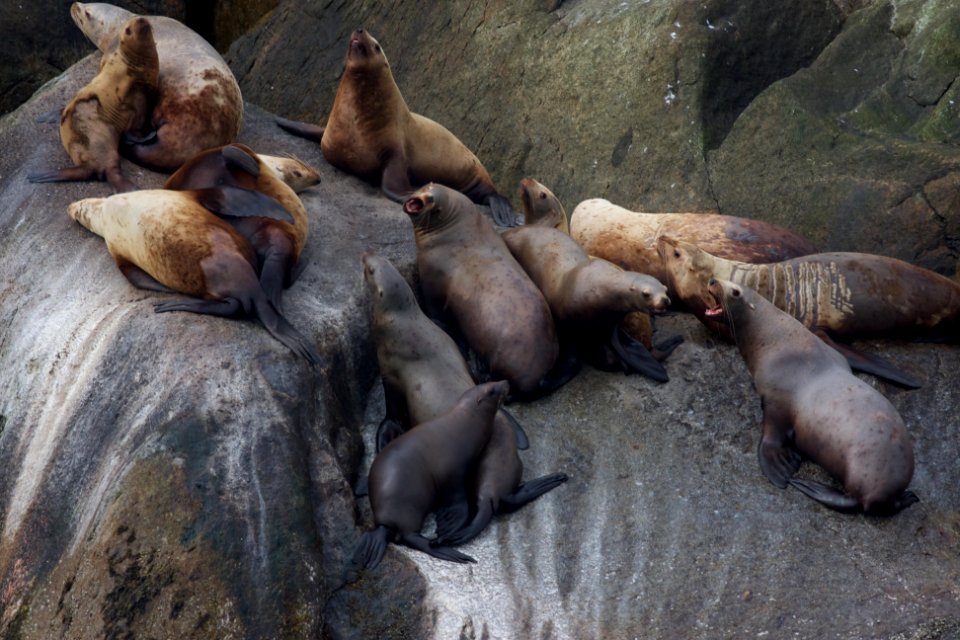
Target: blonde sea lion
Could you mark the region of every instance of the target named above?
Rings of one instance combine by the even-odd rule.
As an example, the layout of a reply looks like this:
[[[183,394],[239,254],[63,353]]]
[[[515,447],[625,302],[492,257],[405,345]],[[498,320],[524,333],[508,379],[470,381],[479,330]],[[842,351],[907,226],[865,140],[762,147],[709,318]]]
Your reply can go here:
[[[229,67],[215,49],[199,35],[178,21],[162,16],[147,16],[153,28],[159,60],[159,95],[150,117],[151,131],[145,135],[128,137],[122,152],[140,165],[164,171],[173,171],[190,158],[203,150],[233,142],[239,133],[243,117],[243,104],[240,89]],[[121,25],[136,16],[127,10],[105,3],[75,3],[71,7],[71,17],[90,41],[106,54],[114,48]]]
[[[591,255],[604,258],[626,269],[651,275],[668,285],[668,293],[675,298],[660,262],[656,244],[657,237],[665,235],[693,243],[718,256],[754,263],[775,262],[818,252],[817,247],[804,238],[786,229],[763,221],[709,213],[646,213],[631,211],[602,199],[592,199],[581,202],[572,212],[570,222],[571,236]]]
[[[205,151],[191,158],[166,181],[165,188],[176,190],[195,190],[225,185],[258,192],[279,203],[292,218],[288,220],[271,214],[268,207],[262,216],[230,217],[228,221],[251,245],[256,253],[261,285],[274,306],[281,311],[282,291],[296,281],[305,266],[305,261],[301,261],[301,255],[309,229],[308,217],[302,202],[297,194],[274,168],[277,159],[267,163],[247,145],[234,143]]]
[[[723,335],[725,330],[704,313],[709,306],[707,284],[711,278],[724,279],[755,289],[759,294],[815,332],[846,356],[853,368],[880,376],[906,386],[919,386],[916,382],[880,362],[862,361],[864,355],[833,342],[832,338],[846,339],[878,337],[929,338],[956,341],[960,336],[960,284],[933,272],[896,259],[871,254],[838,252],[809,255],[771,264],[756,265],[719,258],[689,243],[661,236],[659,247],[670,285],[682,302],[709,327]]]
[[[372,302],[373,316],[372,326],[387,406],[387,417],[378,429],[377,450],[382,450],[402,429],[399,422],[415,425],[437,417],[450,409],[461,394],[475,385],[457,344],[421,311],[411,288],[392,264],[384,258],[367,253],[363,255],[364,276]],[[566,481],[565,474],[553,474],[522,483],[522,463],[517,453],[519,439],[526,443],[526,436],[513,418],[502,407],[495,417],[491,437],[469,481],[468,500],[449,504],[437,519],[437,539],[450,538],[452,544],[460,544],[480,533],[494,514],[515,510]]]
[[[475,202],[489,205],[493,219],[500,225],[511,226],[516,223],[516,215],[506,198],[498,193],[487,171],[477,157],[451,132],[435,121],[410,111],[392,75],[389,63],[379,43],[362,28],[352,33],[345,61],[345,66],[331,112],[324,127],[277,118],[278,125],[286,131],[320,142],[324,156],[330,164],[348,173],[379,182],[385,195],[401,203],[418,187],[430,182],[439,183],[463,193]]]
[[[391,441],[375,458],[369,473],[369,497],[374,516],[375,529],[362,535],[354,553],[353,562],[369,569],[376,567],[382,559],[388,542],[392,540],[440,559],[462,563],[476,561],[472,558],[446,546],[433,546],[420,533],[425,515],[439,505],[465,501],[468,469],[478,460],[489,441],[493,430],[493,420],[509,389],[505,380],[472,387],[461,395],[451,410],[404,433]]]
[[[769,481],[783,489],[788,483],[823,505],[838,511],[892,515],[918,500],[907,488],[913,475],[914,461],[911,440],[897,411],[884,396],[852,374],[843,357],[814,336],[805,326],[748,287],[724,280],[710,280],[707,291],[713,302],[706,314],[730,325],[761,400],[763,411],[762,436],[758,450],[759,465]],[[814,461],[842,483],[843,492],[815,481],[792,478],[804,457]]]
[[[70,217],[105,240],[109,251],[123,275],[136,287],[167,293],[179,292],[201,299],[168,301],[155,305],[155,312],[184,311],[228,317],[248,314],[256,317],[275,338],[312,364],[320,363],[320,357],[309,341],[287,322],[268,300],[256,277],[256,258],[251,247],[230,225],[208,211],[211,199],[223,201],[216,208],[228,210],[235,188],[226,188],[194,191],[143,190],[101,198],[89,198],[72,203],[68,210]]]
[[[123,133],[141,133],[149,124],[149,115],[157,96],[159,67],[156,44],[150,22],[141,17],[134,17],[118,28],[119,40],[117,46],[103,56],[99,72],[65,107],[60,117],[60,139],[75,166],[51,172],[31,174],[27,180],[37,183],[65,181],[106,180],[118,192],[131,191],[138,188],[121,173],[119,146]]]
[[[403,205],[413,224],[417,251],[417,262],[426,311],[430,317],[448,327],[476,353],[493,378],[509,380],[514,398],[526,399],[548,393],[573,377],[569,371],[551,372],[557,361],[559,347],[551,311],[541,293],[519,265],[491,223],[465,195],[442,185],[430,184],[414,193]]]

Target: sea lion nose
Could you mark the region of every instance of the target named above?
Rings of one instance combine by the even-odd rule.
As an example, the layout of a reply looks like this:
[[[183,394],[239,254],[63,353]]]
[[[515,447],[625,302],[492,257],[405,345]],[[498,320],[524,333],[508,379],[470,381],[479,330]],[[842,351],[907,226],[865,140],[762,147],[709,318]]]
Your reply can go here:
[[[709,285],[711,286],[716,284],[717,283],[716,279],[712,278],[711,277],[707,285]]]

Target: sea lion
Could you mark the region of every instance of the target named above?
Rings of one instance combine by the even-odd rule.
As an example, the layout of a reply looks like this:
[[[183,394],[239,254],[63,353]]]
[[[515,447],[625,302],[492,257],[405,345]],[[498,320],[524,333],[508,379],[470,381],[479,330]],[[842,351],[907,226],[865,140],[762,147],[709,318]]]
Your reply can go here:
[[[580,357],[594,366],[606,370],[618,369],[644,374],[663,383],[669,379],[663,365],[639,342],[630,338],[619,327],[626,314],[636,311],[663,313],[670,303],[664,285],[651,276],[624,270],[601,258],[591,259],[575,240],[558,228],[526,225],[503,232],[502,237],[513,256],[541,291],[551,310],[562,346],[573,345]]]
[[[843,357],[811,334],[805,326],[748,287],[724,280],[710,280],[707,291],[715,303],[707,311],[709,316],[728,323],[736,337],[737,346],[751,374],[763,408],[762,436],[758,450],[759,465],[768,479],[782,490],[788,483],[825,506],[843,512],[861,511],[871,514],[894,514],[918,500],[908,489],[914,466],[912,443],[898,412],[884,396],[852,374]],[[816,462],[843,485],[844,493],[815,481],[792,478],[804,457]]]
[[[297,158],[290,156],[275,156],[258,153],[259,159],[271,167],[292,190],[299,193],[321,182],[320,172],[315,168]]]
[[[88,180],[107,180],[116,192],[132,191],[138,188],[121,173],[119,147],[122,134],[130,132],[142,132],[149,123],[149,115],[157,96],[159,65],[156,46],[151,25],[144,17],[133,17],[119,28],[119,44],[102,57],[100,70],[90,83],[81,89],[63,110],[60,119],[60,136],[63,146],[74,163],[73,167],[28,176],[28,180],[34,183]]]
[[[557,360],[559,348],[551,312],[543,296],[510,253],[503,240],[490,222],[465,195],[442,185],[430,184],[414,193],[403,205],[414,227],[419,275],[427,314],[463,339],[487,368],[491,377],[509,380],[514,398],[526,399],[545,394],[567,381],[573,375],[566,370],[548,376]]]
[[[864,355],[833,342],[832,338],[846,339],[879,337],[932,338],[956,341],[960,336],[960,284],[933,272],[893,258],[863,253],[824,253],[800,257],[772,264],[750,264],[718,258],[689,243],[661,236],[659,247],[669,284],[683,304],[708,326],[724,336],[726,331],[704,313],[708,307],[707,284],[711,278],[726,279],[751,288],[822,337],[845,355],[853,368],[880,376],[906,386],[919,386],[916,382],[879,361],[866,361]]]
[[[159,60],[159,94],[151,116],[151,131],[145,135],[128,137],[123,153],[139,164],[163,171],[172,171],[201,151],[232,142],[239,133],[243,117],[243,104],[240,89],[229,67],[215,49],[199,35],[178,21],[164,16],[147,16],[153,28]],[[105,3],[75,3],[71,7],[71,17],[90,41],[106,54],[114,47],[120,26],[135,16],[127,10]]]
[[[551,190],[530,176],[522,178],[520,185],[520,194],[525,226],[544,226],[557,229],[569,235],[570,231],[566,212],[560,201]]]
[[[362,535],[353,556],[353,562],[371,570],[381,562],[388,541],[401,543],[440,559],[463,563],[476,562],[473,558],[448,547],[433,546],[420,533],[425,515],[438,505],[465,500],[467,474],[470,467],[476,463],[490,439],[493,428],[493,419],[510,388],[504,380],[471,387],[461,395],[451,410],[408,431],[391,441],[374,459],[368,476],[369,497],[376,527]]]
[[[68,210],[70,217],[105,240],[109,251],[123,275],[136,287],[168,293],[177,292],[204,299],[168,301],[155,305],[155,312],[184,311],[221,316],[254,315],[275,338],[312,364],[320,363],[320,357],[312,345],[273,308],[255,276],[256,258],[248,243],[228,224],[208,211],[210,200],[219,199],[226,203],[216,207],[229,211],[231,198],[236,189],[226,188],[195,191],[143,190],[101,198],[89,198],[72,203]]]
[[[271,163],[264,162],[250,147],[237,143],[204,151],[191,158],[172,175],[164,185],[166,189],[179,190],[201,189],[223,185],[255,191],[275,200],[293,217],[289,222],[269,214],[258,216],[232,217],[227,220],[251,245],[256,253],[261,286],[276,309],[281,311],[282,291],[296,281],[305,265],[300,259],[309,229],[308,217],[302,202],[296,193],[274,169]]]
[[[486,169],[475,155],[451,132],[435,121],[410,111],[393,77],[389,63],[379,43],[366,30],[358,29],[351,36],[345,60],[345,68],[325,128],[278,118],[278,125],[286,131],[320,142],[323,155],[332,165],[348,173],[379,182],[385,195],[401,203],[418,187],[430,182],[439,183],[462,192],[475,202],[489,205],[493,219],[502,226],[516,225],[516,215],[507,199],[498,193]]]
[[[646,213],[631,211],[602,199],[591,199],[582,202],[572,211],[570,223],[571,235],[591,255],[604,258],[626,269],[651,275],[668,285],[668,294],[676,300],[675,292],[671,289],[657,252],[656,239],[662,234],[693,243],[718,256],[754,263],[775,262],[818,252],[817,247],[804,238],[784,228],[763,221],[709,213]]]
[[[373,330],[387,407],[387,417],[378,428],[377,449],[382,450],[400,431],[398,420],[410,424],[425,422],[449,410],[461,394],[475,384],[455,342],[421,311],[411,288],[392,264],[384,258],[367,253],[363,255],[364,275],[371,298],[373,310]],[[523,466],[518,454],[518,438],[526,449],[526,436],[513,418],[501,407],[494,419],[492,435],[471,478],[468,494],[470,501],[450,504],[438,516],[437,537],[449,536],[459,544],[480,533],[494,514],[515,510],[566,481],[565,474],[553,474],[525,482],[521,482]],[[468,521],[469,512],[476,514]]]

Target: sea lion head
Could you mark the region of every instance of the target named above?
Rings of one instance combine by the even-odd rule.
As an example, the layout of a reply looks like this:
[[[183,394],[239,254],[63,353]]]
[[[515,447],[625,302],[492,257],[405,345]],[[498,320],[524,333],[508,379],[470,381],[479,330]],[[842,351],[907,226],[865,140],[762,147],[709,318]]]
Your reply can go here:
[[[76,201],[68,205],[68,215],[87,229],[93,230],[92,224],[95,224],[96,216],[103,208],[106,198],[100,197],[94,197]]]
[[[644,274],[637,274],[635,281],[631,286],[631,289],[636,289],[641,296],[643,302],[646,306],[644,310],[656,314],[660,314],[665,313],[671,302],[667,292],[667,288],[658,280],[652,276]]]
[[[159,61],[152,27],[148,19],[138,16],[126,23],[120,34],[119,49],[125,60],[132,70],[151,74],[151,79],[155,84],[159,71]]]
[[[657,247],[669,288],[674,291],[682,303],[699,315],[707,307],[706,298],[706,287],[713,274],[712,256],[693,244],[666,236],[660,236],[657,240]]]
[[[752,298],[754,292],[750,289],[738,284],[728,281],[711,278],[708,282],[707,289],[708,297],[712,299],[712,304],[707,305],[704,315],[712,320],[726,325],[741,326],[747,322],[750,316],[756,309],[756,305]]]
[[[357,71],[378,68],[389,68],[389,63],[378,41],[362,28],[358,28],[352,33],[348,47],[345,65],[348,71]]]
[[[531,177],[524,177],[520,184],[520,194],[524,215],[524,224],[552,227],[569,234],[569,228],[566,213],[558,198],[546,187]]]
[[[437,183],[430,183],[414,192],[404,203],[403,210],[410,218],[417,232],[431,232],[439,229],[456,218],[451,206],[456,204],[452,199],[452,194],[460,195],[463,199],[467,197]]]
[[[262,162],[269,167],[292,189],[298,193],[321,182],[321,177],[318,170],[292,156],[276,156],[257,154]]]
[[[369,252],[364,252],[361,258],[364,270],[364,277],[373,304],[375,316],[379,317],[382,313],[402,311],[418,307],[417,302],[410,286],[391,262],[387,259]]]

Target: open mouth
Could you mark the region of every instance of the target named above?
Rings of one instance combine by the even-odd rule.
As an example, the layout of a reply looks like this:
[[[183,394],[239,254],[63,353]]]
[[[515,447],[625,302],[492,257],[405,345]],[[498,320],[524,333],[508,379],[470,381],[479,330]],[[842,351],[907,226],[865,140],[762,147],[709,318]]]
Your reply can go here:
[[[415,215],[421,212],[425,208],[425,203],[423,199],[419,197],[411,197],[403,204],[403,211],[409,215]]]
[[[723,306],[712,292],[710,292],[710,297],[713,298],[714,306],[708,307],[703,314],[707,317],[716,318],[722,318],[724,311]]]

